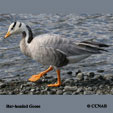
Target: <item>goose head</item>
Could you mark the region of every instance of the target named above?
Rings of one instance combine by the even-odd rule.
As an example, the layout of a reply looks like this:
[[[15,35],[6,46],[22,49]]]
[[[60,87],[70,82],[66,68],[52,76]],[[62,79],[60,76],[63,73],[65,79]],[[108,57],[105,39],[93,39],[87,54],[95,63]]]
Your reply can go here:
[[[17,34],[21,33],[25,31],[25,33],[27,29],[25,24],[17,21],[18,22],[14,22],[9,26],[8,31],[5,36],[4,38],[6,38],[10,36],[10,35]]]

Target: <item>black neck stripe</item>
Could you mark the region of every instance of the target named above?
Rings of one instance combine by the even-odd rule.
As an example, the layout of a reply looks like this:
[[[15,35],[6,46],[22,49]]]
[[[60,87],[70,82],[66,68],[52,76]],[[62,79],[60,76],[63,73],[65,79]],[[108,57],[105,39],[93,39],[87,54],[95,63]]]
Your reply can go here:
[[[28,43],[30,43],[31,42],[33,38],[33,34],[31,29],[27,24],[26,27],[28,30],[29,34]]]
[[[22,24],[20,23],[19,27],[21,27]]]
[[[28,38],[27,42],[30,43],[33,39],[33,34],[31,29],[27,24],[26,27],[28,31],[29,35],[28,33]],[[26,32],[24,31],[22,32],[23,38],[26,38]]]
[[[11,29],[13,30],[16,25],[16,22],[14,22],[14,24]]]

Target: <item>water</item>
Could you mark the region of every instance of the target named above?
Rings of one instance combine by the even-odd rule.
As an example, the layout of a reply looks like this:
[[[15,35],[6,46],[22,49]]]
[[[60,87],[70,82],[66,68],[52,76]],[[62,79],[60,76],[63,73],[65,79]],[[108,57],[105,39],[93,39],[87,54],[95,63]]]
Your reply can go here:
[[[42,14],[38,15],[26,14],[18,14],[20,15],[14,14],[0,14],[0,65],[0,78],[4,78],[9,79],[15,78],[18,75],[23,76],[21,77],[27,78],[33,74],[39,73],[40,71],[44,70],[44,67],[40,64],[23,55],[20,51],[19,46],[18,46],[21,39],[21,35],[15,35],[10,37],[6,39],[2,39],[7,31],[9,25],[16,20],[23,22],[29,25],[32,29],[35,35],[37,35],[47,33],[52,33],[61,34],[68,38],[73,38],[78,41],[88,40],[89,39],[93,39],[98,42],[102,42],[108,44],[113,45],[113,15],[111,14],[105,14],[107,15],[99,14],[95,14],[91,15],[85,14],[78,15],[72,14],[67,15],[59,14],[53,14],[55,15],[49,14]],[[103,74],[112,74],[113,72],[113,54],[112,56],[113,50],[113,46],[110,47],[106,49],[110,52],[104,52],[103,54],[93,55],[90,57],[76,64],[72,64],[63,68],[62,73],[62,75],[66,75],[67,69],[71,71],[76,72],[77,70],[81,70],[84,72],[93,72],[98,73],[97,70],[104,70]],[[55,75],[55,72],[52,72],[52,75]]]

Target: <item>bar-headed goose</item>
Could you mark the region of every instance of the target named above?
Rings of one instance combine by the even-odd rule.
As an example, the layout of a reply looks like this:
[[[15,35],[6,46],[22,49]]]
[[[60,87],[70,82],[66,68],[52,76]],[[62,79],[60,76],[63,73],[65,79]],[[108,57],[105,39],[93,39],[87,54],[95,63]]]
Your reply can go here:
[[[18,22],[13,22],[9,27],[8,31],[4,38],[6,38],[14,34],[22,33],[22,39],[20,42],[20,48],[23,54],[30,57],[38,62],[42,63],[41,64],[50,66],[48,69],[36,75],[32,75],[32,77],[28,80],[33,82],[38,80],[44,75],[48,72],[54,69],[55,67],[57,74],[57,83],[55,84],[49,84],[48,86],[52,87],[52,86],[56,87],[61,85],[60,72],[60,67],[65,66],[68,64],[72,63],[76,63],[88,57],[93,54],[97,54],[104,50],[104,49],[101,48],[101,46],[107,46],[103,44],[102,44],[87,42],[88,41],[84,42],[76,43],[74,39],[65,38],[60,35],[54,34],[45,34],[34,37],[31,29],[29,26],[21,22],[16,21]]]

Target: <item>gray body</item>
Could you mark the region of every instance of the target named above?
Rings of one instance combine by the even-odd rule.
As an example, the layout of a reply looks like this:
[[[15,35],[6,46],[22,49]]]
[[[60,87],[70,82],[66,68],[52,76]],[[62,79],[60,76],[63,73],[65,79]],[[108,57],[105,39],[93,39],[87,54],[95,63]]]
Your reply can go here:
[[[81,43],[82,44],[78,43],[78,45],[73,38],[73,40],[68,38],[64,38],[63,36],[54,34],[43,34],[45,35],[41,35],[34,37],[30,44],[26,43],[26,39],[23,35],[23,37],[20,43],[20,47],[22,52],[26,55],[30,57],[38,62],[39,62],[44,65],[51,65],[57,67],[61,67],[66,65],[70,63],[76,63],[88,57],[93,54],[97,54],[100,53],[100,49],[99,48],[95,46],[95,48],[93,45],[89,45],[89,47],[87,47],[87,44]]]

